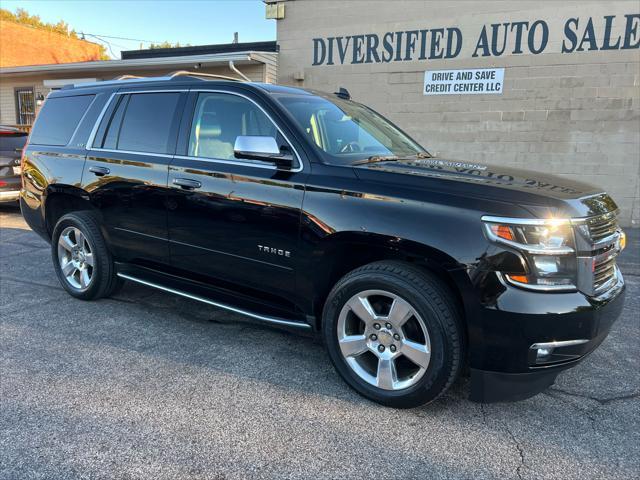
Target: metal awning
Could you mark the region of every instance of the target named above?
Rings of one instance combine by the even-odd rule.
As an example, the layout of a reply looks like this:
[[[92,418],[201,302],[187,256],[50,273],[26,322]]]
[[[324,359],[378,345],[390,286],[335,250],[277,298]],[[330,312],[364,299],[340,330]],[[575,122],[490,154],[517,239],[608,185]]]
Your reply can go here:
[[[49,73],[78,73],[118,71],[126,71],[132,69],[162,69],[173,68],[180,69],[186,67],[192,69],[194,65],[199,64],[203,67],[212,66],[227,66],[230,60],[239,65],[266,63],[266,56],[278,55],[273,52],[266,53],[262,52],[247,51],[241,52],[165,57],[160,57],[120,60],[116,60],[81,62],[57,64],[35,65],[0,68],[0,76],[16,76]]]

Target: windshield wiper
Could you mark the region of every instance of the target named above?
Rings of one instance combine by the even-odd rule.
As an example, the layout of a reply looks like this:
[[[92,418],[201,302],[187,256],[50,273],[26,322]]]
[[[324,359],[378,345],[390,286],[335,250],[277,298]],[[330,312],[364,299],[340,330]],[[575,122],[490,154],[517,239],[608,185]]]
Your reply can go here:
[[[381,156],[377,155],[375,156],[371,156],[366,159],[358,160],[353,162],[352,165],[360,165],[374,163],[390,161],[396,161],[412,157],[416,157],[418,159],[425,159],[434,158],[434,156],[429,153],[425,151],[426,152],[419,152],[415,154],[406,156]]]
[[[353,162],[352,165],[360,165],[380,162],[391,161],[396,161],[403,158],[398,156],[371,156],[366,159],[358,160]]]

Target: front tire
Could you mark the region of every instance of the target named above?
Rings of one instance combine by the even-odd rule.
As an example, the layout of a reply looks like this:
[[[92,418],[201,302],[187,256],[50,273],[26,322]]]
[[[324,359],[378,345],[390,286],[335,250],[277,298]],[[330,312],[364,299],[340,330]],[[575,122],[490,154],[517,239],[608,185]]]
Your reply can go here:
[[[92,300],[108,296],[114,293],[122,284],[116,273],[112,256],[106,245],[100,230],[99,223],[95,215],[89,211],[80,211],[67,214],[60,218],[53,231],[51,245],[54,268],[61,284],[68,293],[76,298],[84,300]]]
[[[431,402],[444,393],[459,375],[463,356],[463,337],[456,300],[438,278],[410,264],[394,261],[382,261],[363,266],[349,273],[336,284],[328,296],[323,313],[323,335],[331,360],[338,372],[352,388],[373,401],[396,408],[411,408]]]

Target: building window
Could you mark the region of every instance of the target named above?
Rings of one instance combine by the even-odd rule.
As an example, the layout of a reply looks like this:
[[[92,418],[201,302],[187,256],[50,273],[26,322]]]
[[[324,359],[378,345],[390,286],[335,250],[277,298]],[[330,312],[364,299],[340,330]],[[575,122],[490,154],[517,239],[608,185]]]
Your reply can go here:
[[[35,96],[33,87],[21,87],[15,89],[16,99],[16,113],[17,123],[20,125],[32,125],[35,118]]]

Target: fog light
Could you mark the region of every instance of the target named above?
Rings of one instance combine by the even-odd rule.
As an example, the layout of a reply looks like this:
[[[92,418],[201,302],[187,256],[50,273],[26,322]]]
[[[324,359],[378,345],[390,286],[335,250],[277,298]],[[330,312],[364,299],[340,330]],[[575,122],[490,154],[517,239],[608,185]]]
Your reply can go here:
[[[580,358],[586,352],[585,348],[579,346],[589,343],[590,339],[573,339],[571,340],[566,340],[545,342],[535,343],[531,345],[528,357],[530,366],[535,366],[542,364],[562,363]]]
[[[538,348],[536,354],[536,359],[537,361],[541,361],[546,359],[551,356],[552,353],[554,349],[552,347],[548,347],[546,348]]]

